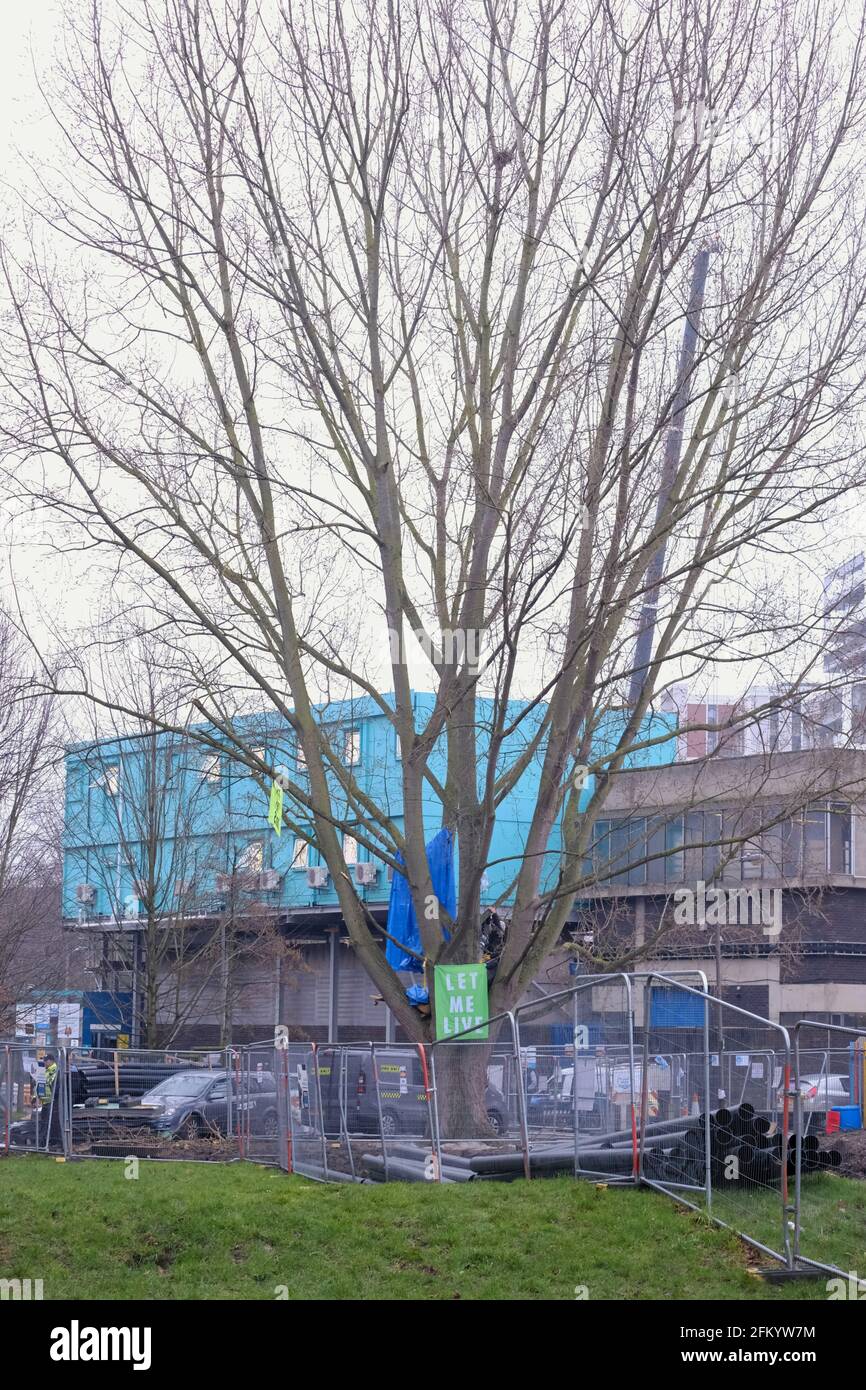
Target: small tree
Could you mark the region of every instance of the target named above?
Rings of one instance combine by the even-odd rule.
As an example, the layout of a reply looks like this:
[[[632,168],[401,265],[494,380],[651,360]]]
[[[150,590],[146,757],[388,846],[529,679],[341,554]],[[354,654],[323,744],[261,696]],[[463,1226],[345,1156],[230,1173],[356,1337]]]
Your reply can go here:
[[[7,615],[0,612],[0,1033],[14,1030],[16,1002],[32,989],[60,988],[80,979],[80,971],[65,948],[60,927],[59,859],[61,805],[57,790],[60,757],[52,701],[38,693],[25,642]]]

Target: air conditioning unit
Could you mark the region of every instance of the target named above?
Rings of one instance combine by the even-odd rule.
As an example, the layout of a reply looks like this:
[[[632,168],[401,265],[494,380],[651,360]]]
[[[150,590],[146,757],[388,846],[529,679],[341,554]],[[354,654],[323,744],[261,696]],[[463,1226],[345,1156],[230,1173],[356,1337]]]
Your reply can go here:
[[[315,889],[325,888],[328,878],[328,870],[326,866],[313,866],[306,869],[306,878],[308,887]]]
[[[355,876],[356,880],[359,885],[368,885],[375,884],[378,876],[378,866],[372,862],[358,862],[355,866]]]
[[[217,874],[215,877],[215,884],[216,892],[221,894],[226,893],[230,893],[232,889],[232,875],[228,874]]]
[[[76,886],[76,900],[80,903],[87,904],[91,904],[95,901],[96,895],[96,888],[88,883],[82,883]]]
[[[258,886],[261,891],[274,891],[279,888],[281,880],[281,875],[277,870],[269,869],[261,872],[258,876]]]

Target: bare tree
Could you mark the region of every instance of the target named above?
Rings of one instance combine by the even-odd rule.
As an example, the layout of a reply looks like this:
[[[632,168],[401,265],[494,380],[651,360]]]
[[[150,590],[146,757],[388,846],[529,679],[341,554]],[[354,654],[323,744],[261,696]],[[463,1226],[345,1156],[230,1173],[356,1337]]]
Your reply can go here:
[[[288,821],[313,835],[330,870],[354,947],[390,1006],[415,1038],[431,1027],[410,1006],[345,868],[344,831],[409,878],[425,964],[479,959],[480,893],[497,815],[508,797],[530,787],[524,851],[512,867],[510,924],[490,995],[493,1011],[514,1003],[560,938],[582,885],[593,826],[619,769],[674,738],[654,717],[664,688],[706,667],[757,661],[772,675],[780,705],[798,700],[813,670],[821,613],[802,599],[787,556],[814,546],[818,526],[864,477],[855,414],[862,401],[865,268],[858,203],[864,134],[863,25],[822,5],[594,0],[542,0],[530,10],[509,0],[366,0],[362,5],[144,0],[131,11],[95,2],[86,22],[73,7],[51,102],[65,146],[61,170],[35,169],[28,200],[32,241],[4,254],[13,307],[3,371],[9,453],[27,460],[14,485],[122,557],[119,584],[145,584],[156,622],[186,660],[223,664],[202,706],[242,761],[257,766],[243,735],[219,711],[257,699],[291,728],[306,768],[289,779]],[[400,811],[368,793],[315,705],[362,692],[392,722],[402,755]],[[432,796],[459,852],[458,909],[450,921],[431,889],[424,808]],[[410,672],[423,647],[435,697],[421,728],[415,728]],[[480,1071],[460,1102],[483,1123]]]
[[[0,1032],[13,1030],[15,1003],[31,991],[61,988],[81,980],[81,971],[66,948],[60,925],[60,834],[62,815],[60,756],[51,701],[38,693],[28,661],[28,647],[8,617],[0,612]]]

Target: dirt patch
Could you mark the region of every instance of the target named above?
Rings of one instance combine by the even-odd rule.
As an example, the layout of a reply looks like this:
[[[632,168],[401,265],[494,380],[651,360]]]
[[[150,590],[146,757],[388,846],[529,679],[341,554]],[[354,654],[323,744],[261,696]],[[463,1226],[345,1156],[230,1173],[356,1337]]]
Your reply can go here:
[[[839,1175],[853,1178],[866,1179],[866,1132],[859,1130],[820,1136],[820,1149],[836,1149],[841,1153],[842,1161],[840,1168],[835,1170]]]

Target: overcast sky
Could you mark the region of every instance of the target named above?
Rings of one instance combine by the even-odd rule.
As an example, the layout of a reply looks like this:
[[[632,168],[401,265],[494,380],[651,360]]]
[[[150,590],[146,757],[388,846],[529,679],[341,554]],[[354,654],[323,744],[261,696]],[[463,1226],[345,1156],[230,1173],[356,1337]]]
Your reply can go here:
[[[0,50],[0,147],[7,193],[1,202],[3,235],[15,239],[16,206],[11,191],[26,175],[22,155],[57,157],[57,129],[44,109],[37,74],[46,70],[63,35],[60,0],[37,0],[36,7],[4,1],[4,42]],[[53,622],[70,632],[91,623],[105,608],[105,576],[92,552],[70,551],[60,555],[47,537],[42,516],[33,513],[2,528],[5,533],[1,577],[4,600],[12,608],[21,603],[33,637],[44,641]],[[851,508],[834,536],[828,538],[836,564],[854,549],[862,548],[865,530],[863,509]],[[729,668],[715,690],[722,695],[750,679],[746,672]],[[802,560],[804,571],[811,571],[817,593],[825,559],[817,554]],[[419,688],[429,684],[426,662],[420,654],[412,677]],[[83,14],[88,0],[79,0]]]

